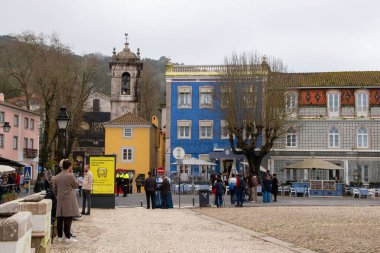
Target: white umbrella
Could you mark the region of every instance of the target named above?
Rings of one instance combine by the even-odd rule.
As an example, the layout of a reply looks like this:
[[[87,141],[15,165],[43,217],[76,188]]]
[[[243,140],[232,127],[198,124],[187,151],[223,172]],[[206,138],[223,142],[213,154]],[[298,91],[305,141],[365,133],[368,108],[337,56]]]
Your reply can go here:
[[[341,170],[345,168],[338,166],[334,164],[320,159],[314,158],[308,158],[303,161],[299,162],[286,166],[285,167],[285,168],[294,169],[314,169],[333,170]]]
[[[195,158],[192,157],[192,158],[187,159],[182,161],[181,164],[184,165],[191,165],[208,166],[214,166],[217,164],[206,161]],[[176,165],[177,165],[177,162],[171,164]]]
[[[0,165],[0,173],[8,172],[12,172],[16,170],[14,168],[7,165]]]

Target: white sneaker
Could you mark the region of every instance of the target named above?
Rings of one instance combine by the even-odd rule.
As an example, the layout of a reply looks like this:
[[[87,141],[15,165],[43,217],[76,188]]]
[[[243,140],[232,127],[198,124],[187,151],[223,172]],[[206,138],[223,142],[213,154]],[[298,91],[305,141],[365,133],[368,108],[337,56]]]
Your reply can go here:
[[[57,241],[58,239],[58,242],[62,242],[63,240],[63,238],[62,237],[58,237]]]
[[[78,240],[72,237],[68,238],[65,238],[65,241],[68,242],[78,242]]]

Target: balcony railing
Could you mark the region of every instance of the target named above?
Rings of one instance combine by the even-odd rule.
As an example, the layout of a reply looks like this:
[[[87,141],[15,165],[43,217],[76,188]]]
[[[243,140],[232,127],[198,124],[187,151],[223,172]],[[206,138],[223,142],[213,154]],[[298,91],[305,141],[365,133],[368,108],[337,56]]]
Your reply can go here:
[[[37,157],[37,153],[38,153],[37,149],[32,149],[24,148],[24,157],[26,158],[33,159]]]

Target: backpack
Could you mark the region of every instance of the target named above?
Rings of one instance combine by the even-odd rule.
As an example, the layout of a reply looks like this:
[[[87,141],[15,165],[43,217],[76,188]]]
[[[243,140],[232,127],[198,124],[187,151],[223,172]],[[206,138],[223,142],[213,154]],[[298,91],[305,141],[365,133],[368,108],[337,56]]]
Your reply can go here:
[[[229,190],[234,190],[236,185],[235,184],[231,182],[229,185]]]

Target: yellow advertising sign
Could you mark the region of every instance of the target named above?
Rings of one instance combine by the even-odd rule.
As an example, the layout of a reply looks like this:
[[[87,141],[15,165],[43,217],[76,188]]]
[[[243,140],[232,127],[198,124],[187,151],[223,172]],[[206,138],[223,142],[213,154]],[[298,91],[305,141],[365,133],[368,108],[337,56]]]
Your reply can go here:
[[[114,194],[115,171],[116,161],[116,156],[90,156],[90,169],[93,175],[93,189],[92,194]]]

